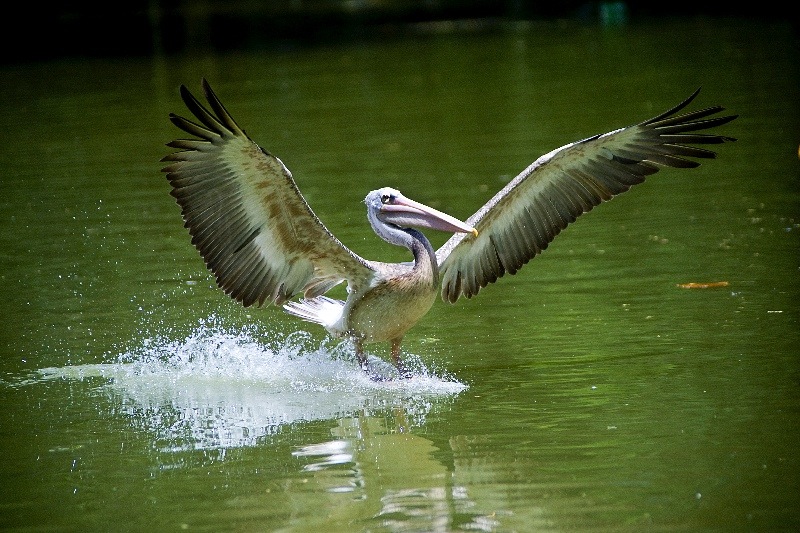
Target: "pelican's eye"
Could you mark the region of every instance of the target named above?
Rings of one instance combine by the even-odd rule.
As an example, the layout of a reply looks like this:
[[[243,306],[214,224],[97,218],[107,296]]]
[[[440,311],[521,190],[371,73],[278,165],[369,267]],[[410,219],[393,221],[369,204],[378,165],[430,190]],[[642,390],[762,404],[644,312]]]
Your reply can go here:
[[[384,205],[385,204],[393,203],[395,199],[394,195],[387,194],[383,194],[381,197],[381,201]]]

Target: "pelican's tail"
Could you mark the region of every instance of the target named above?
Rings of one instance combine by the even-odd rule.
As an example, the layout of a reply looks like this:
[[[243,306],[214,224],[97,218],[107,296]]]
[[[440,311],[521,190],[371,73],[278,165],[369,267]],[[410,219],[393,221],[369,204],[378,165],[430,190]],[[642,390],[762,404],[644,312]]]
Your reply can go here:
[[[344,301],[337,300],[323,296],[319,296],[314,298],[288,302],[283,305],[283,309],[288,313],[310,322],[316,323],[321,325],[330,331],[340,321],[345,303]]]

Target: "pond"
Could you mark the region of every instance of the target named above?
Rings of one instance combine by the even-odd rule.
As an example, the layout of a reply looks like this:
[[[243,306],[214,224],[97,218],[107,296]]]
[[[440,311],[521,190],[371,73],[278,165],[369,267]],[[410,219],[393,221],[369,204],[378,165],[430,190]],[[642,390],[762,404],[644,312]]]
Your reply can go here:
[[[800,400],[798,285],[800,238],[800,83],[797,38],[788,24],[698,18],[634,23],[612,30],[570,22],[508,24],[486,31],[418,31],[376,40],[248,52],[125,59],[69,59],[1,66],[3,100],[0,193],[2,267],[0,338],[1,528],[11,530],[403,531],[666,530],[761,530],[798,528]],[[186,114],[177,89],[181,83],[198,92],[201,77],[208,79],[228,109],[253,139],[286,163],[315,213],[340,240],[364,258],[409,261],[407,251],[384,244],[369,228],[362,199],[372,189],[388,185],[464,220],[537,157],[566,143],[649,119],[703,87],[691,110],[719,104],[740,117],[719,130],[739,141],[713,147],[719,156],[695,169],[665,169],[631,191],[581,217],[522,270],[453,305],[438,302],[403,341],[414,371],[410,379],[374,382],[356,366],[352,346],[273,307],[243,308],[217,288],[187,234],[159,162],[179,133],[167,119],[170,112]],[[370,354],[386,360],[388,347],[373,345]],[[448,235],[427,232],[436,248]]]

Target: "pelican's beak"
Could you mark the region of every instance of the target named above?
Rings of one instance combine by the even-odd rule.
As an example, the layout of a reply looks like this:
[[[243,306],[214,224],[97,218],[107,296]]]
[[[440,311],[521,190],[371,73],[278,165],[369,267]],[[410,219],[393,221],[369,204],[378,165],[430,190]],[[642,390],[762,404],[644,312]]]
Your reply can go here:
[[[383,204],[380,210],[388,215],[389,221],[402,226],[413,226],[429,228],[452,233],[470,233],[474,236],[478,237],[478,231],[473,227],[447,214],[401,195],[396,195],[391,203]]]

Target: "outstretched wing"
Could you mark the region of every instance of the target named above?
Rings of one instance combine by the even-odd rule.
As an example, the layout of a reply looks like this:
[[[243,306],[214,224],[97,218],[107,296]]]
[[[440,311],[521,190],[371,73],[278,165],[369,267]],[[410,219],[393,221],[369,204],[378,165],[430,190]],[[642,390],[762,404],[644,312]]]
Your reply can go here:
[[[357,286],[372,275],[372,271],[367,262],[348,249],[331,234],[309,207],[297,187],[289,171],[280,160],[255,144],[236,123],[203,78],[202,86],[211,111],[207,109],[182,85],[180,91],[185,104],[200,123],[172,114],[169,119],[179,128],[198,138],[173,140],[167,146],[181,150],[165,156],[161,161],[170,163],[162,169],[173,188],[171,192],[179,204],[193,243],[214,275],[219,286],[229,295],[246,306],[268,302],[280,304],[303,290],[308,297],[319,295],[344,280]]]
[[[441,272],[443,300],[454,302],[462,295],[471,297],[506,273],[514,274],[526,263],[545,249],[561,230],[583,213],[642,182],[661,167],[691,168],[699,166],[699,162],[687,158],[715,158],[717,153],[690,144],[717,144],[736,140],[730,137],[696,132],[723,125],[737,116],[708,117],[724,110],[718,106],[678,115],[699,93],[699,88],[687,99],[667,112],[637,125],[594,136],[559,148],[539,158],[514,179],[465,222],[478,230],[478,237],[462,234],[453,235],[436,253]]]

